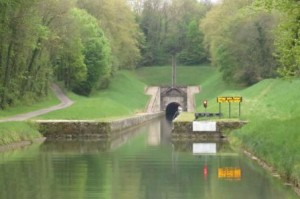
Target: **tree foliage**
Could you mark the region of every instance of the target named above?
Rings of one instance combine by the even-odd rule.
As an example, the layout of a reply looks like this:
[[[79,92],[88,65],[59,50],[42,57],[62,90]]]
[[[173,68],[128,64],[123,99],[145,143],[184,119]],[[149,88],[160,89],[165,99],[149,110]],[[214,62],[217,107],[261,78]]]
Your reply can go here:
[[[71,47],[67,53],[67,54],[71,55],[78,53],[78,55],[73,57],[78,59],[73,63],[69,63],[65,66],[58,64],[58,71],[66,81],[66,76],[73,73],[74,75],[69,79],[74,82],[69,86],[77,93],[85,95],[89,95],[94,88],[105,87],[107,86],[111,73],[110,47],[108,41],[98,23],[96,19],[85,11],[77,8],[70,10],[69,16],[66,20],[70,22],[66,22],[67,26],[70,31],[66,34],[67,38],[65,40],[71,43],[63,46]],[[67,56],[63,56],[64,62],[68,60],[72,60],[72,58]],[[67,67],[72,67],[71,73],[70,70],[65,70],[67,65]],[[66,49],[65,47],[62,49],[63,53]]]
[[[201,25],[205,35],[205,40],[210,52],[212,63],[220,68],[223,75],[223,79],[227,82],[233,82],[245,85],[251,85],[265,78],[275,77],[276,73],[277,64],[273,55],[274,51],[274,33],[271,31],[276,27],[277,23],[276,16],[266,12],[254,10],[252,7],[252,1],[236,0],[230,0],[216,6],[209,12],[204,20],[202,20]]]
[[[276,55],[281,67],[279,69],[280,74],[286,77],[300,77],[300,4],[298,0],[268,0],[264,1],[260,0],[256,0],[256,6],[260,8],[264,8],[270,11],[274,10],[278,10],[281,14],[281,20],[279,25],[276,31],[275,43],[276,49]]]
[[[123,68],[130,69],[135,68],[136,64],[140,58],[140,53],[139,42],[142,36],[140,32],[137,24],[135,20],[134,15],[127,3],[123,0],[79,0],[78,3],[79,7],[86,10],[90,14],[96,18],[100,27],[102,28],[109,41],[111,47],[112,53],[113,68],[116,70],[119,68]]]
[[[113,71],[122,68],[134,68],[140,56],[139,51],[139,42],[142,38],[133,14],[124,0],[105,1],[99,0],[83,1],[66,0],[62,1],[52,0],[34,0],[30,1],[12,0],[0,0],[0,108],[3,109],[20,102],[39,100],[48,94],[49,83],[56,80],[63,81],[66,87],[86,96],[94,89],[107,87],[111,78]],[[85,11],[79,8],[87,9]]]
[[[140,15],[139,19],[140,26],[145,36],[145,40],[144,47],[142,51],[143,58],[141,64],[144,65],[159,65],[168,63],[171,55],[178,55],[180,62],[184,64],[199,64],[204,62],[207,55],[204,47],[203,46],[203,35],[199,29],[198,24],[199,20],[203,18],[208,9],[208,5],[199,2],[195,0],[174,0],[170,1],[152,0],[146,0],[144,3],[143,9]]]

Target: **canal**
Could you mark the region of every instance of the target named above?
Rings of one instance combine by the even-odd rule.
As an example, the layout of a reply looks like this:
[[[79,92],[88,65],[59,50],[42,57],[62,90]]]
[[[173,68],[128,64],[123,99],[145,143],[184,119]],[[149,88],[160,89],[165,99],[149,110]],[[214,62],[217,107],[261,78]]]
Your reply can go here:
[[[164,119],[157,120],[131,131],[112,141],[87,140],[69,141],[47,141],[41,144],[37,144],[21,149],[0,153],[0,199],[114,199],[240,199],[289,199],[298,198],[291,188],[285,185],[278,179],[273,177],[255,163],[244,156],[233,151],[228,143],[211,141],[203,142],[170,142],[170,123]]]

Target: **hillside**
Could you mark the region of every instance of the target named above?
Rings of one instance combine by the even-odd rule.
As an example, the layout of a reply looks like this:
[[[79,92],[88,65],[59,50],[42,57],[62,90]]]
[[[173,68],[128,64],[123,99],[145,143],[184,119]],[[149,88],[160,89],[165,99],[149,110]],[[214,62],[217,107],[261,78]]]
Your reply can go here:
[[[138,80],[135,75],[132,71],[121,71],[115,76],[108,89],[95,92],[89,97],[85,97],[77,95],[73,93],[68,93],[69,97],[76,103],[70,107],[62,110],[54,111],[48,114],[41,116],[37,118],[44,119],[107,119],[131,115],[144,111],[146,105],[149,99],[149,96],[145,95],[144,92],[146,85]]]

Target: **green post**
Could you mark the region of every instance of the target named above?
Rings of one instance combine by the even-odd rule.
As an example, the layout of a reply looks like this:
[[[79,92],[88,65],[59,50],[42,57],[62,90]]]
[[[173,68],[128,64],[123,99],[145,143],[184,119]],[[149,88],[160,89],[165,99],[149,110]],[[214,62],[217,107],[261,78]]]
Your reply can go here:
[[[221,103],[219,103],[219,118],[221,118]]]
[[[239,119],[241,115],[241,103],[239,101]]]
[[[229,118],[231,118],[231,103],[229,101]]]

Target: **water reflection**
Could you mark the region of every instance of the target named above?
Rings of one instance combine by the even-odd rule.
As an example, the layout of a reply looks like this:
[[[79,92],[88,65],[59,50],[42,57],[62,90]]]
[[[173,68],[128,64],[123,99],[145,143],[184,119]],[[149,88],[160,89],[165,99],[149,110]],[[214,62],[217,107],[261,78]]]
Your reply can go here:
[[[208,199],[248,199],[270,198],[275,199],[297,198],[294,193],[282,186],[280,182],[273,179],[255,164],[233,152],[227,142],[197,142],[196,146],[210,144],[215,145],[216,154],[193,152],[193,142],[171,142],[168,127],[169,123],[164,121],[155,121],[150,125],[146,125],[138,129],[131,131],[131,135],[105,142],[97,140],[91,141],[75,141],[47,142],[39,146],[30,147],[26,149],[14,151],[0,155],[0,198],[7,199],[69,199],[91,199],[95,198],[112,199],[193,199],[197,198]],[[238,180],[233,180],[226,177],[231,172],[229,168],[240,168],[242,177]]]

